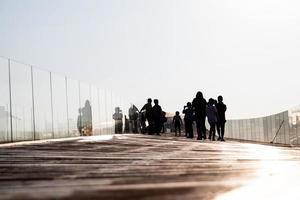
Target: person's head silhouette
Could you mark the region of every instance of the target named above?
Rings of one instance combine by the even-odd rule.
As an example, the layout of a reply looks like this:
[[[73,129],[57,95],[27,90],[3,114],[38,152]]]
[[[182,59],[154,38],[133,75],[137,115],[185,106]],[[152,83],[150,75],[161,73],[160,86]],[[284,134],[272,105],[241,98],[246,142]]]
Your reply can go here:
[[[196,98],[203,98],[203,96],[202,92],[198,91],[196,95]]]
[[[176,111],[176,115],[179,116],[179,111]]]
[[[220,94],[220,96],[218,96],[218,102],[223,102],[223,98]]]
[[[90,106],[90,102],[91,101],[87,100],[85,102],[85,107],[90,107],[91,105]]]
[[[120,107],[115,107],[115,113],[120,113]]]
[[[188,108],[191,108],[192,106],[191,102],[188,102],[187,105]]]
[[[209,105],[213,105],[215,102],[215,100],[211,98],[210,98],[208,103]]]
[[[215,106],[218,102],[215,98],[214,101]]]
[[[152,103],[152,99],[150,98],[149,97],[147,101],[150,105]]]
[[[158,99],[154,99],[154,104],[157,105],[158,105],[159,102]]]

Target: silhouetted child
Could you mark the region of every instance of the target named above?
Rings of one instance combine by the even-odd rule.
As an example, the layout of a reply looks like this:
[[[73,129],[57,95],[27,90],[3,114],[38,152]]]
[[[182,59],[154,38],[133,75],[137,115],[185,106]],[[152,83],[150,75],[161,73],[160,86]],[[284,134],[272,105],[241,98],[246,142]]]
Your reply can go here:
[[[173,118],[173,122],[175,130],[175,136],[177,136],[177,132],[179,132],[179,136],[181,136],[181,128],[182,120],[179,114],[179,111],[176,111],[176,113],[174,117]]]
[[[187,138],[192,138],[194,137],[193,132],[193,112],[192,105],[189,101],[186,106],[184,106],[183,114],[185,114],[184,119],[185,125],[185,129]]]
[[[218,119],[218,115],[217,110],[214,104],[215,104],[215,100],[211,98],[210,98],[208,103],[206,107],[206,113],[208,120],[208,121],[210,125],[209,135],[209,139],[213,140],[213,141],[215,140],[216,126]]]
[[[162,111],[162,117],[161,121],[162,125],[162,131],[160,132],[165,133],[165,124],[167,121],[166,112]]]

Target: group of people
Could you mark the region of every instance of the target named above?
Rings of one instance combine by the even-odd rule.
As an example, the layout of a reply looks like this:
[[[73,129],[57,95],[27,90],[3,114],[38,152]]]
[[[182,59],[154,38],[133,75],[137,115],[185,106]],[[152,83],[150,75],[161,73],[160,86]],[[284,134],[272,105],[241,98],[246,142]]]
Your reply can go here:
[[[175,136],[181,136],[181,127],[184,123],[185,129],[185,134],[187,138],[194,138],[193,123],[195,122],[197,133],[197,140],[207,139],[206,118],[210,126],[208,137],[211,140],[216,140],[216,130],[218,133],[218,140],[224,141],[224,136],[226,119],[225,114],[227,108],[223,101],[223,96],[218,96],[217,100],[211,98],[207,101],[203,96],[202,92],[197,92],[196,96],[193,101],[186,104],[182,112],[184,115],[183,121],[179,111],[176,111],[175,116],[167,124],[173,124],[175,131]],[[154,105],[152,105],[152,100],[150,97],[140,111],[133,104],[129,109],[129,119],[125,118],[125,132],[139,133],[137,132],[160,135],[161,132],[164,132],[164,125],[167,121],[166,114],[162,109],[159,103],[158,99],[154,99]],[[118,106],[113,117],[116,123],[116,133],[122,133],[122,125],[121,127],[123,117],[122,112]]]
[[[149,134],[153,134],[160,135],[161,131],[162,131],[164,122],[166,122],[167,121],[166,114],[162,109],[159,103],[158,99],[154,99],[154,104],[152,107],[152,100],[150,97],[147,101],[147,103],[141,108],[140,112],[142,116],[141,115],[142,132],[148,132]],[[146,119],[148,123],[148,126],[146,126]]]
[[[206,132],[206,127],[205,122],[207,117],[210,127],[208,139],[215,140],[216,129],[218,133],[218,140],[225,141],[224,138],[225,126],[226,120],[225,113],[227,109],[226,105],[223,102],[223,97],[219,95],[217,100],[210,98],[208,102],[206,100],[203,96],[202,92],[197,92],[196,96],[192,102],[188,102],[184,107],[183,111],[186,137],[190,138],[194,138],[193,129],[193,122],[196,121],[197,136],[197,140],[203,140],[207,139]],[[177,111],[173,119],[173,122],[175,130],[175,136],[177,136],[177,132],[179,132],[179,137],[181,133],[181,128],[182,120],[179,114],[179,111]]]

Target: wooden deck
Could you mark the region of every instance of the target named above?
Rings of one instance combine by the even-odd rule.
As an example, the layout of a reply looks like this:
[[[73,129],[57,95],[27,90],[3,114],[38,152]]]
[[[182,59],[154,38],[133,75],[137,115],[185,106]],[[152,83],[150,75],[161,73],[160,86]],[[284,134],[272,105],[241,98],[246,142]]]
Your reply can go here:
[[[128,200],[136,199],[151,200],[161,200],[216,199],[220,200],[233,199],[278,199],[288,192],[292,199],[300,199],[298,188],[300,184],[300,150],[297,148],[279,147],[230,141],[223,142],[199,141],[187,139],[183,137],[159,136],[151,136],[131,134],[126,135],[104,136],[97,136],[67,139],[19,143],[0,145],[0,199],[87,199]]]

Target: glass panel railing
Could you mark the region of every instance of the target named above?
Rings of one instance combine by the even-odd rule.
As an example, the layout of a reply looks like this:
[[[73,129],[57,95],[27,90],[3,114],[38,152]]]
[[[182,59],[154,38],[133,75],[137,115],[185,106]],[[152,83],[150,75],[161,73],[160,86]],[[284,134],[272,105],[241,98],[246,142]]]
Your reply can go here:
[[[10,65],[11,71],[11,88],[12,120],[12,132],[13,134],[12,141],[17,141],[38,139],[35,134],[34,119],[34,111],[33,104],[34,106],[33,97],[32,72],[30,66],[19,63],[12,61]]]
[[[69,135],[72,136],[79,136],[79,130],[81,126],[80,116],[81,116],[80,104],[79,87],[79,81],[67,78],[66,80],[67,92],[67,101],[68,119]]]
[[[43,139],[54,138],[53,125],[52,110],[51,79],[50,72],[33,68],[33,89],[34,93],[33,97],[34,97],[35,127],[35,131],[36,139]]]
[[[67,102],[67,97],[66,93],[67,91],[66,85],[66,81],[65,77],[57,75],[58,74],[51,74],[52,80],[52,91],[53,111],[53,124],[54,138],[68,137],[69,135],[68,115]]]
[[[8,59],[6,59],[0,58],[0,71],[1,69],[0,78],[0,143],[4,142],[8,142],[11,141],[12,137],[11,132],[11,128],[10,107],[9,78],[9,63]]]

